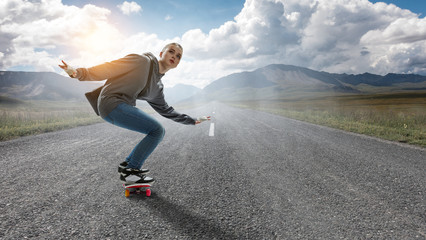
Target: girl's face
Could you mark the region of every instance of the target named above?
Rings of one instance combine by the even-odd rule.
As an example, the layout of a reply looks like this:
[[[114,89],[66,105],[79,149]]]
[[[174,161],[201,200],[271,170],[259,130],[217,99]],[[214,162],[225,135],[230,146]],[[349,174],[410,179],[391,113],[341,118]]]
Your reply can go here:
[[[160,62],[161,62],[170,69],[175,68],[176,68],[180,61],[182,57],[182,49],[174,45],[171,45],[165,49],[165,51],[160,53]]]

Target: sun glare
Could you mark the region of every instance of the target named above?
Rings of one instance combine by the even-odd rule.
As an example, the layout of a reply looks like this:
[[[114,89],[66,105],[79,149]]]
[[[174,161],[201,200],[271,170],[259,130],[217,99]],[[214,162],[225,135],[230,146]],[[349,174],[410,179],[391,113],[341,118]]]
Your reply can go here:
[[[104,52],[116,47],[117,41],[118,40],[116,36],[118,34],[115,29],[110,27],[106,25],[98,27],[94,30],[94,31],[88,34],[83,40],[83,47],[86,51],[90,51],[96,53]]]
[[[76,60],[81,64],[86,65],[90,65],[98,63],[105,61],[110,60],[123,48],[123,37],[121,33],[112,25],[105,23],[97,23],[96,25],[83,31],[77,36],[73,40],[73,44],[75,47],[73,54],[75,54]]]

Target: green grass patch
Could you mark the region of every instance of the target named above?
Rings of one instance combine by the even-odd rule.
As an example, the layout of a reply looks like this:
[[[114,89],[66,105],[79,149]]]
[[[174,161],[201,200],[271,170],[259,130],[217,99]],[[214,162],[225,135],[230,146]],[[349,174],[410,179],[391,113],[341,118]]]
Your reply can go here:
[[[254,109],[280,115],[299,120],[352,132],[373,136],[388,140],[402,142],[420,146],[426,147],[426,93],[421,92],[419,93],[370,94],[368,95],[348,95],[295,99],[284,99],[269,101],[259,101],[227,102],[234,106]]]
[[[60,102],[38,101],[26,101],[28,102],[8,103],[0,103],[0,141],[8,140],[19,137],[49,132],[71,128],[79,126],[92,124],[103,121],[100,117],[96,115],[90,106],[87,102]]]

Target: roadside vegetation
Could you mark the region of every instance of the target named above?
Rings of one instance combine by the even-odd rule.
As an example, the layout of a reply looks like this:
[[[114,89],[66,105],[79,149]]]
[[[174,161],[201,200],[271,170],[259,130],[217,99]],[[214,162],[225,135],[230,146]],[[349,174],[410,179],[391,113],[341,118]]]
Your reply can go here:
[[[232,102],[228,102],[228,104],[239,107],[254,109],[280,115],[291,118],[317,124],[352,132],[373,136],[388,140],[395,141],[426,147],[426,92],[419,92],[417,93],[395,93],[381,94],[325,96],[315,98],[309,97],[275,100]]]
[[[419,92],[415,93],[395,93],[321,96],[315,97],[310,96],[298,97],[294,95],[288,98],[272,100],[242,101],[226,102],[230,105],[263,111],[299,120],[352,132],[373,136],[388,140],[395,141],[426,147],[426,92]],[[19,137],[54,131],[102,122],[101,118],[94,114],[93,110],[87,102],[22,101],[11,102],[5,101],[0,101],[0,141],[8,140]],[[151,108],[141,105],[141,107],[152,112]]]
[[[87,102],[68,102],[30,101],[4,102],[0,102],[0,141],[10,140],[19,137],[55,131],[85,125],[101,122],[101,118],[97,116]]]
[[[0,96],[0,141],[6,141],[20,137],[44,133],[73,128],[79,126],[81,126],[104,122],[100,117],[96,115],[87,101],[78,102],[58,101],[24,101]],[[148,113],[154,113],[154,110],[146,103],[139,101],[137,107]],[[183,105],[181,107],[190,108],[190,105]]]

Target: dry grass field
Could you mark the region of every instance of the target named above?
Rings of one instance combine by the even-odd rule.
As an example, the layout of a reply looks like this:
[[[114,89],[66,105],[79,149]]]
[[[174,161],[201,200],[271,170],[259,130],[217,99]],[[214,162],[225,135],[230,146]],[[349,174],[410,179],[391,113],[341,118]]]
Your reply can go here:
[[[281,115],[291,118],[353,132],[377,137],[388,140],[401,142],[426,147],[426,92],[418,92],[416,93],[399,93],[356,95],[345,95],[325,96],[314,98],[307,97],[264,101],[254,101],[236,102],[228,103],[236,106],[250,108]]]
[[[0,104],[0,141],[8,140],[19,137],[47,132],[55,131],[82,125],[91,124],[102,121],[92,110],[88,103],[84,102],[60,102],[38,101],[30,101],[28,102],[22,102],[11,104]]]

